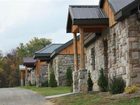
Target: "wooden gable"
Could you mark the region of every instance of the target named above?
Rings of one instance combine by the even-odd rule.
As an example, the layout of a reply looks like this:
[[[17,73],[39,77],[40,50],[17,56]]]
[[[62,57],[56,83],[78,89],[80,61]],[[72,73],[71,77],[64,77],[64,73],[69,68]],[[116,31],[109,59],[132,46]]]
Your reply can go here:
[[[109,25],[110,27],[114,25],[115,23],[116,25],[115,17],[114,13],[110,5],[109,4],[108,0],[104,0],[103,5],[102,3],[102,8],[104,12],[105,12],[109,19]]]
[[[70,54],[70,55],[74,54],[74,50],[73,47],[74,49],[74,44],[73,43],[71,44],[67,47],[63,49],[63,50],[58,53],[60,54]],[[80,48],[79,43],[80,45],[80,40],[77,41],[78,48]],[[80,54],[80,49],[78,49],[78,54]]]

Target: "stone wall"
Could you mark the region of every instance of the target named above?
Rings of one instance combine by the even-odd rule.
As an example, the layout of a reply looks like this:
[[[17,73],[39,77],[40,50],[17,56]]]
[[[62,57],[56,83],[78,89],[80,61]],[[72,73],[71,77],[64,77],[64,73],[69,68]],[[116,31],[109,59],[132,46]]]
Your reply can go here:
[[[138,21],[137,20],[136,15],[133,15],[128,18],[116,24],[108,30],[105,30],[99,38],[98,38],[91,44],[86,48],[86,56],[87,60],[86,61],[86,69],[91,72],[91,76],[94,83],[93,90],[95,91],[99,90],[99,88],[97,84],[97,82],[99,74],[99,70],[102,68],[104,69],[106,74],[108,74],[109,79],[113,77],[114,76],[119,77],[121,76],[126,82],[126,86],[128,86],[135,83],[140,83],[140,22]],[[92,50],[94,48],[95,61],[93,63],[93,59]],[[104,40],[108,41],[107,42],[107,46],[104,45]],[[105,53],[106,49],[107,51],[107,56]],[[94,66],[93,64],[95,64],[95,68]]]
[[[87,71],[91,73],[91,77],[94,84],[93,86],[93,90],[95,91],[99,91],[98,83],[97,83],[99,76],[99,75],[101,68],[105,69],[105,65],[103,64],[105,64],[104,55],[104,46],[103,42],[105,38],[106,40],[106,35],[101,35],[103,36],[98,37],[95,42],[94,42],[88,46],[85,50],[86,52],[85,51],[86,55],[86,67]],[[94,49],[94,55],[92,54],[93,52]],[[94,56],[96,57],[93,57]]]
[[[128,22],[128,33],[129,49],[129,59],[128,63],[129,61],[130,76],[130,84],[140,84],[140,21],[137,20],[137,16],[135,15],[130,16],[127,20]]]
[[[66,85],[66,72],[68,67],[72,67],[71,68],[73,72],[74,66],[74,56],[72,55],[58,55],[53,59],[53,63],[52,64],[55,75],[57,82],[58,86],[62,86]]]
[[[129,66],[129,62],[128,64],[129,56],[129,51],[128,34],[128,23],[127,19],[117,23],[114,27],[110,28],[110,34],[108,34],[108,71],[109,75],[108,73],[109,78],[113,78],[114,76],[117,77],[121,77],[126,81],[126,85],[128,86],[130,82],[130,78],[129,73],[130,75]]]
[[[40,75],[41,83],[45,83],[48,79],[48,68],[47,64],[42,64],[40,70]]]

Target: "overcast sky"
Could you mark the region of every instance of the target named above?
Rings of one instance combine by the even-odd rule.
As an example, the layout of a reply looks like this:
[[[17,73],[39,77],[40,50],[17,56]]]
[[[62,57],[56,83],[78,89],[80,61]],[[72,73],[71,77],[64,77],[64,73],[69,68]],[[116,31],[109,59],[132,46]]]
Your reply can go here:
[[[16,47],[21,43],[26,43],[34,37],[37,37],[42,38],[40,37],[48,38],[52,39],[53,43],[64,43],[72,38],[72,35],[68,34],[66,34],[66,26],[68,10],[68,6],[71,5],[98,5],[98,0],[0,0],[0,50],[1,50],[5,53]]]

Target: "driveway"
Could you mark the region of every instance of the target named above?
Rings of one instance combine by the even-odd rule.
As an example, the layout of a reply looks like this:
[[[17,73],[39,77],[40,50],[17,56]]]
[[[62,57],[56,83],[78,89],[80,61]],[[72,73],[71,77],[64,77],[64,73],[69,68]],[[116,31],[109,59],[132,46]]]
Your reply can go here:
[[[44,97],[35,93],[35,92],[28,90],[17,88],[1,88],[0,91],[0,105],[53,105],[48,101],[46,101]]]

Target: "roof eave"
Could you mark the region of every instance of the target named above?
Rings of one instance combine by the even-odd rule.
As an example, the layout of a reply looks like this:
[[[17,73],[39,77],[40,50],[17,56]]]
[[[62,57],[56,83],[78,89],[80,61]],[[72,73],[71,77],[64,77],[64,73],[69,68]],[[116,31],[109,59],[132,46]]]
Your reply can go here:
[[[98,18],[94,19],[74,19],[74,21],[73,25],[108,25],[109,23],[109,19],[107,18]]]
[[[139,0],[137,3],[137,1],[135,1],[130,4],[123,8],[115,14],[115,19],[116,21],[120,21],[131,15],[133,9],[134,10],[136,7],[137,9],[138,2],[139,2],[140,2]]]

